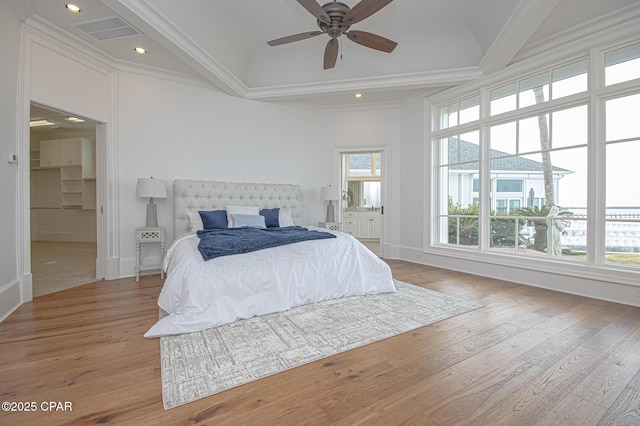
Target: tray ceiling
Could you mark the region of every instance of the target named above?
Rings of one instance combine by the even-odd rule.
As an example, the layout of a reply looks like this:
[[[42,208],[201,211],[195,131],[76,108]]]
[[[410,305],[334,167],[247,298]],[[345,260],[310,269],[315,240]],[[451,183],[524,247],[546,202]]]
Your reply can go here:
[[[553,41],[555,37],[596,24],[601,18],[640,10],[640,2],[636,0],[453,0],[394,1],[370,17],[354,25],[354,29],[371,32],[399,42],[393,53],[384,53],[363,47],[341,36],[340,54],[335,69],[323,70],[322,59],[327,36],[323,34],[310,39],[275,47],[267,46],[267,40],[317,29],[315,18],[294,0],[230,0],[226,1],[192,0],[185,2],[170,0],[77,0],[82,12],[74,15],[64,9],[65,2],[48,0],[10,0],[19,15],[29,25],[76,39],[85,48],[94,49],[111,59],[116,67],[139,66],[199,79],[235,96],[266,101],[292,101],[320,108],[355,105],[400,103],[409,98],[437,92],[507,66],[529,49]],[[81,29],[97,27],[93,22],[116,17],[140,34],[102,39]],[[136,54],[132,49],[137,46],[145,47],[147,55]],[[353,98],[355,90],[366,94],[360,99]],[[351,8],[358,0],[343,0]]]

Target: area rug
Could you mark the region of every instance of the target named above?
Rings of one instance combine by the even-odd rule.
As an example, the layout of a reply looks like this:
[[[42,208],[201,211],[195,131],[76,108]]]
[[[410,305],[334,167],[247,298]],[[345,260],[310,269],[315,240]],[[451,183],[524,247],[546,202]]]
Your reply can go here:
[[[165,409],[170,409],[273,374],[402,333],[479,308],[477,304],[465,302],[440,293],[396,280],[396,293],[347,297],[298,307],[287,311],[255,317],[199,332],[164,337],[160,338],[163,399]]]

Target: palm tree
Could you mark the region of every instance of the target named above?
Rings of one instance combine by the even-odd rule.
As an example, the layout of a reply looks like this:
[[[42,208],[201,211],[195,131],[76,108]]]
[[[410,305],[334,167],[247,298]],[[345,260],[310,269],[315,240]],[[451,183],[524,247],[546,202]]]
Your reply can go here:
[[[541,207],[535,206],[519,209],[514,213],[517,215],[535,219],[531,219],[534,225],[535,232],[534,235],[533,247],[535,250],[543,252],[547,249],[547,238],[548,220],[547,218],[553,206],[547,204]],[[572,215],[572,212],[565,211],[558,214],[560,216]]]
[[[542,159],[543,169],[544,187],[546,203],[549,207],[555,205],[555,198],[553,182],[553,177],[551,159],[548,123],[546,114],[538,116],[538,121]],[[537,104],[545,102],[542,86],[537,86],[532,89],[535,95],[536,103]]]

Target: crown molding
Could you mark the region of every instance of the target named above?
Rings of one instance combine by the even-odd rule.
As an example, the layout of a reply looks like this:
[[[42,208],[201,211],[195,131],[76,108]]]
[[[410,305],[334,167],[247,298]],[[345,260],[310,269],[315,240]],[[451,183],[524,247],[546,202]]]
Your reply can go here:
[[[64,46],[87,57],[103,66],[114,68],[113,65],[116,61],[116,59],[104,52],[97,49],[88,43],[74,36],[58,27],[53,25],[48,21],[37,15],[33,15],[26,20],[24,26],[30,31],[36,33],[42,37]]]
[[[529,45],[525,45],[515,57],[513,62],[517,62],[546,53],[550,50],[560,49],[583,50],[589,49],[595,44],[600,44],[637,34],[640,27],[640,0],[631,5],[567,29]]]
[[[204,77],[197,77],[150,66],[132,62],[116,60],[114,66],[118,71],[141,75],[194,86],[200,87],[204,89],[222,92],[220,88]]]
[[[146,75],[154,77],[198,86],[209,89],[218,89],[218,87],[205,78],[199,78],[147,65],[126,61],[120,60],[100,50],[98,50],[92,45],[63,30],[37,15],[32,15],[25,24],[26,28],[31,31],[36,33],[40,36],[61,44],[97,62],[102,66],[106,66],[114,70]]]
[[[480,68],[485,74],[489,74],[507,66],[518,53],[527,40],[531,37],[542,23],[553,11],[560,2],[560,0],[520,0],[514,11],[506,22],[480,62]]]
[[[249,88],[246,98],[256,100],[283,100],[290,98],[321,94],[325,95],[349,93],[355,89],[362,90],[407,89],[413,88],[417,90],[452,85],[477,79],[482,76],[482,72],[476,67],[466,67],[454,69],[402,74],[382,77],[373,77],[357,79],[348,79],[317,83],[310,83]]]
[[[20,21],[24,23],[31,16],[35,14],[29,2],[24,0],[9,0],[9,4]]]

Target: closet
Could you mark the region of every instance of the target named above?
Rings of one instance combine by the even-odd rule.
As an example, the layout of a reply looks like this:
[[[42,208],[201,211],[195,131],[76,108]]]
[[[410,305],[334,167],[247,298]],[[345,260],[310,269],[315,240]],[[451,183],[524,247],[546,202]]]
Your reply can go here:
[[[41,170],[54,169],[60,175],[59,190],[54,192],[60,194],[60,208],[72,208],[95,209],[95,150],[93,141],[83,138],[74,138],[72,139],[50,140],[40,140],[38,166],[34,170]],[[39,207],[38,191],[31,207]],[[32,154],[32,160],[38,156]]]
[[[96,242],[96,185],[95,162],[95,142],[89,139],[79,137],[64,139],[46,139],[32,144],[31,159],[31,202],[32,224],[32,240],[57,241]]]

